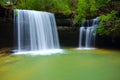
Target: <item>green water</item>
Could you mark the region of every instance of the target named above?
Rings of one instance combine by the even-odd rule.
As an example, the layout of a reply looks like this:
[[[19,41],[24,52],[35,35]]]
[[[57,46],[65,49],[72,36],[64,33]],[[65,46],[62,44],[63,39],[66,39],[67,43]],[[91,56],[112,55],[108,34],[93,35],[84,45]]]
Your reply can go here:
[[[65,50],[64,54],[58,54],[46,56],[40,56],[20,55],[12,55],[8,56],[0,57],[0,80],[120,80],[120,51],[100,50],[101,49],[93,50],[83,51],[72,49],[65,49]]]

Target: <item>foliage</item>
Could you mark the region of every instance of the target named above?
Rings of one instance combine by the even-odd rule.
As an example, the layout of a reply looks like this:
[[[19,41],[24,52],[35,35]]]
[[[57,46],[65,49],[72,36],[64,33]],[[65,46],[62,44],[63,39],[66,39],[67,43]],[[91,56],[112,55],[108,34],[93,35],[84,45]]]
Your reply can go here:
[[[111,1],[113,0],[94,0],[98,3],[96,3],[97,5],[96,6],[101,8],[102,7],[106,6],[106,4],[107,4]]]
[[[15,3],[16,3],[17,0],[0,0],[0,5],[4,6],[13,5]]]
[[[86,0],[78,0],[77,13],[77,15],[75,17],[74,23],[76,23],[80,20],[84,20],[86,18],[87,8],[88,10]]]
[[[80,22],[84,20],[88,17],[92,17],[96,16],[96,13],[99,9],[103,8],[106,4],[110,2],[110,0],[78,0],[77,10],[76,11],[77,13],[74,19],[74,23]],[[97,15],[98,15],[98,14],[97,13]]]
[[[38,10],[43,11],[47,11],[51,12],[58,13],[70,14],[71,12],[70,8],[68,4],[68,0],[63,0],[65,1],[61,0],[20,0],[19,4],[14,7],[16,8],[25,9]]]
[[[113,10],[114,11],[110,11],[112,12],[105,15],[101,15],[100,24],[100,26],[97,30],[97,32],[101,35],[108,35],[106,36],[111,35],[113,37],[119,36],[120,34],[120,18],[118,17],[117,16],[117,12]]]
[[[62,13],[66,15],[68,15],[73,14],[74,16],[74,22],[75,24],[81,21],[86,19],[86,17],[91,16],[93,17],[96,13],[96,11],[100,9],[102,7],[106,5],[110,0],[10,0],[12,5],[14,3],[17,1],[20,2],[16,5],[13,5],[14,8],[25,9],[35,10],[46,11],[57,13]],[[4,2],[5,5],[5,1],[7,0],[1,0],[0,2]]]

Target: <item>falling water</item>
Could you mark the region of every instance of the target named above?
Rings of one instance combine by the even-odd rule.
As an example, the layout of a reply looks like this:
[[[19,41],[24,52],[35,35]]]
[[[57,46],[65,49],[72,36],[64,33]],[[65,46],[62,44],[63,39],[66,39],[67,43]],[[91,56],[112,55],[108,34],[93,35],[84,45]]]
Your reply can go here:
[[[79,48],[77,49],[94,49],[95,45],[95,41],[96,33],[94,31],[98,26],[98,21],[99,17],[96,18],[91,20],[87,20],[83,22],[81,27],[80,28],[80,32],[79,36],[80,34],[79,41]]]
[[[57,53],[62,51],[59,46],[59,42],[57,30],[56,25],[54,14],[46,12],[29,10],[20,10],[16,9],[18,10],[14,10],[14,14],[15,30],[15,39],[16,43],[15,41],[16,50],[15,48],[16,54],[33,54],[33,55],[37,54],[44,55],[53,53]]]

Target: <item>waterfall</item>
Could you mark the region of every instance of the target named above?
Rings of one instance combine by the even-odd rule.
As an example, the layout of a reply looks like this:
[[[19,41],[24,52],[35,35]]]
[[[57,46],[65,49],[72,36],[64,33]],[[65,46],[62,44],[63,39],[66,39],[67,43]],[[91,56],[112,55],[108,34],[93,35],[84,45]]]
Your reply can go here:
[[[99,17],[96,18],[91,20],[87,20],[83,22],[80,28],[79,41],[79,48],[77,49],[94,49],[95,45],[95,41],[96,33],[93,31],[98,27],[98,23]]]
[[[44,55],[48,54],[61,52],[61,48],[60,50],[58,35],[56,25],[54,14],[46,12],[30,10],[23,10],[18,9],[14,10],[14,15],[15,31],[15,43],[16,49],[15,47],[16,54],[33,54],[33,55],[37,54]]]

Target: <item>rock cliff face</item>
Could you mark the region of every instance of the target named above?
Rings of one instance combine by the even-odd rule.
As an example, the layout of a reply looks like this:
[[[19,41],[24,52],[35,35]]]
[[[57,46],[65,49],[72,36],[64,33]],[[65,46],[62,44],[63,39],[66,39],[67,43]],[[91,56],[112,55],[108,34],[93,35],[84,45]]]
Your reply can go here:
[[[5,18],[0,18],[0,47],[6,47],[14,45],[13,44],[13,39],[14,41],[13,36],[13,28],[14,30],[13,26],[13,22],[9,20],[3,19]]]
[[[13,29],[14,31],[13,24],[13,15],[11,6],[4,7],[0,5],[0,47],[5,47],[14,45],[13,44],[13,39],[14,41],[13,36]]]

